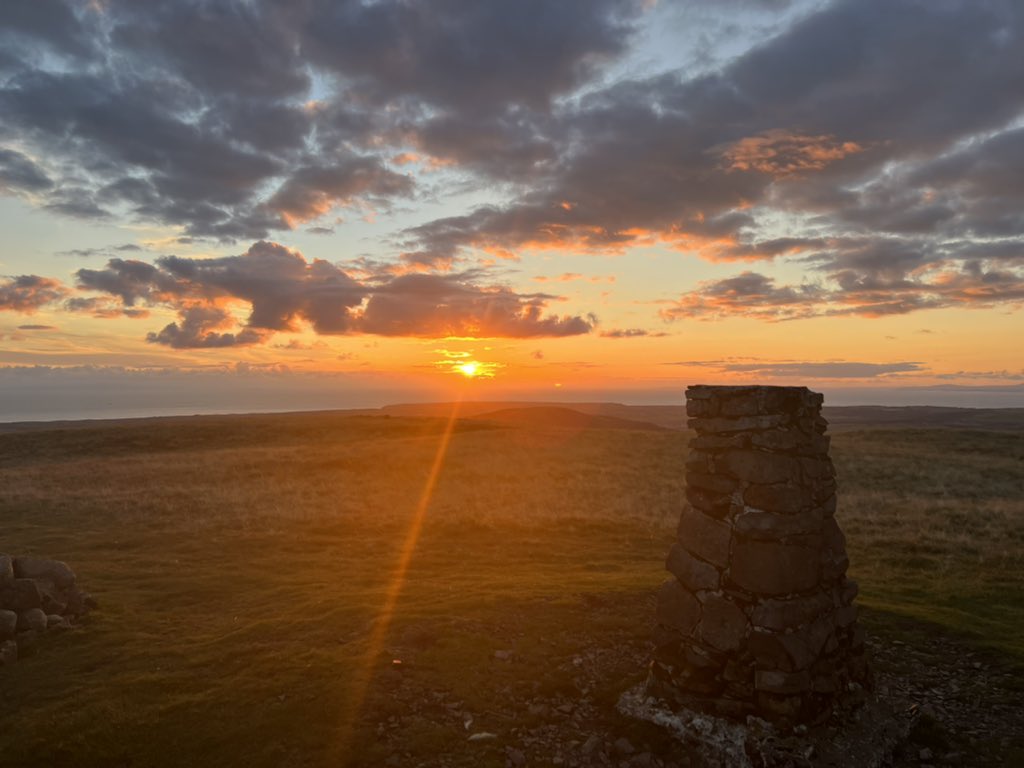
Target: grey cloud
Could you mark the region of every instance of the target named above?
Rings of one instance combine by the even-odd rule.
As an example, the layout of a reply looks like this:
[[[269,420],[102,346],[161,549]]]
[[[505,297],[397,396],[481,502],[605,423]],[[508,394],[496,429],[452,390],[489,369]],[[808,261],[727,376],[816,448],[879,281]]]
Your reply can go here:
[[[216,330],[233,324],[233,320],[227,312],[217,307],[206,305],[195,305],[181,309],[179,322],[169,324],[157,333],[147,333],[146,342],[169,346],[173,348],[212,348],[253,345],[264,340],[265,334],[255,329],[245,328],[237,333],[221,332]]]
[[[0,312],[5,310],[31,314],[49,304],[55,303],[63,298],[68,294],[68,290],[57,280],[36,275],[24,275],[10,278],[0,278]]]
[[[47,190],[53,187],[53,182],[45,172],[32,160],[21,153],[10,149],[0,148],[0,191],[17,192],[23,191],[30,192],[37,192]]]
[[[300,321],[309,323],[317,333],[429,337],[462,336],[525,338],[582,334],[591,331],[594,321],[577,316],[546,314],[547,305],[557,297],[546,294],[519,294],[501,286],[479,284],[485,273],[413,274],[394,276],[384,271],[359,282],[335,265],[321,260],[308,261],[300,254],[275,243],[258,242],[242,255],[199,260],[165,255],[155,265],[133,260],[111,259],[103,270],[81,269],[76,272],[79,288],[118,297],[125,313],[138,306],[170,306],[179,312],[180,320],[146,337],[150,342],[179,347],[232,346],[265,342],[273,332],[298,330]],[[111,308],[89,297],[69,300],[69,308],[101,315]],[[244,301],[251,308],[247,322],[238,330],[225,304]]]
[[[615,84],[556,114],[570,141],[544,179],[513,202],[423,224],[407,231],[406,257],[415,262],[450,263],[464,247],[497,250],[509,255],[532,246],[612,250],[654,239],[718,260],[816,256],[822,269],[854,271],[870,279],[880,270],[905,275],[910,264],[938,266],[940,260],[964,263],[981,244],[969,240],[979,236],[1009,237],[1020,243],[1024,222],[1018,202],[1021,156],[1017,134],[1002,129],[1024,106],[1017,74],[1024,70],[1024,50],[1011,42],[1024,34],[1024,8],[1005,0],[985,3],[849,0],[831,4],[745,55],[719,73],[685,81],[671,74]],[[760,213],[810,214],[808,234],[769,238],[760,235]],[[971,161],[942,160],[956,143],[985,130],[996,135],[966,144]],[[930,167],[932,189],[905,170],[939,159],[951,168]],[[874,236],[880,231],[916,237],[908,243]],[[842,245],[854,236],[875,245]]]
[[[336,205],[347,205],[357,198],[378,198],[382,200],[396,196],[408,196],[412,191],[413,183],[410,177],[387,170],[378,161],[368,158],[352,158],[345,162],[329,166],[307,166],[297,169],[266,203],[268,208],[278,213],[288,221],[304,221],[318,217]]]
[[[23,49],[27,53],[34,53],[33,49],[37,43],[44,43],[51,53],[64,54],[76,57],[84,57],[93,52],[93,42],[90,38],[89,31],[72,4],[59,0],[10,0],[4,4],[2,23],[0,25],[0,40],[7,45]]]
[[[409,196],[412,182],[384,168],[376,153],[412,141],[436,158],[454,160],[485,174],[506,173],[556,157],[555,148],[537,129],[554,97],[582,84],[603,62],[623,52],[642,4],[637,0],[572,0],[554,5],[538,0],[512,5],[496,0],[434,0],[426,3],[305,0],[298,2],[229,0],[138,3],[110,0],[97,7],[49,0],[17,1],[4,16],[0,107],[6,119],[0,137],[13,136],[34,152],[54,160],[46,175],[23,164],[8,170],[7,185],[21,192],[37,192],[51,211],[87,219],[128,213],[142,220],[182,226],[189,235],[221,239],[262,236],[292,226],[295,211],[319,212],[324,205],[369,202],[379,209],[391,198]],[[47,56],[38,54],[40,41],[49,47]]]
[[[665,332],[652,332],[645,329],[634,328],[628,329],[612,329],[600,332],[600,336],[606,338],[624,338],[647,337],[661,337],[669,335]]]
[[[735,277],[706,282],[663,307],[659,313],[666,321],[687,318],[711,319],[740,316],[772,321],[801,319],[810,317],[852,315],[867,317],[904,314],[919,310],[954,307],[975,308],[1024,304],[1024,276],[1018,271],[1002,270],[977,261],[948,264],[940,262],[914,274],[898,269],[861,272],[856,269],[840,269],[830,273],[819,283],[799,285],[777,285],[774,279],[755,272],[745,272]]]
[[[40,331],[57,330],[56,326],[36,324],[26,324],[17,326],[17,330]]]
[[[734,277],[705,282],[696,290],[685,294],[677,301],[663,308],[659,313],[664,320],[675,320],[686,318],[717,318],[733,315],[741,315],[769,320],[787,319],[809,316],[828,298],[828,293],[817,285],[787,286],[778,286],[773,279],[759,273],[747,271]]]
[[[416,3],[387,0],[373,3],[310,1],[302,32],[302,50],[313,62],[354,81],[371,97],[381,101],[407,96],[462,113],[503,110],[508,103],[545,107],[552,95],[569,90],[587,78],[598,63],[622,52],[632,30],[631,17],[640,9],[636,0],[566,0],[554,4],[539,0],[525,0],[512,4],[495,0],[432,0]]]
[[[670,364],[675,365],[713,368],[721,372],[740,373],[750,373],[774,378],[803,377],[818,379],[865,379],[885,377],[896,374],[922,372],[927,370],[923,363],[906,361],[887,363],[844,361],[811,362],[769,361],[740,362],[724,360],[716,361],[683,361]]]
[[[122,52],[134,54],[152,66],[175,72],[202,93],[242,94],[272,100],[305,94],[310,85],[310,79],[286,20],[267,3],[231,2],[203,2],[199,0],[176,0],[141,4],[127,0],[118,0],[111,40]]]
[[[458,276],[418,274],[411,274],[393,278],[374,292],[366,306],[360,326],[363,332],[391,336],[413,336],[434,337],[457,336],[526,338],[549,336],[567,336],[589,333],[593,323],[578,316],[547,316],[543,314],[547,301],[554,297],[544,294],[517,294],[506,288],[483,288],[459,280]]]

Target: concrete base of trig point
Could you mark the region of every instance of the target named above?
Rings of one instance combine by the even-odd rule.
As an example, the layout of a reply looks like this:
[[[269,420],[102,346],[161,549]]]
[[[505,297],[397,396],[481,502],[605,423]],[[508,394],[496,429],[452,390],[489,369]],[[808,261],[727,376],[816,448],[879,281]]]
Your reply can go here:
[[[864,652],[864,634],[856,622],[857,585],[846,578],[847,560],[844,537],[835,519],[837,487],[821,408],[823,396],[802,387],[734,387],[692,386],[687,389],[688,426],[696,432],[686,464],[687,500],[666,565],[672,576],[659,589],[653,659],[645,688],[624,697],[621,706],[646,719],[674,718],[691,738],[702,731],[705,746],[731,744],[778,743],[779,734],[799,735],[842,717],[853,723],[852,713],[875,720],[861,705],[870,698],[870,678]],[[870,755],[861,754],[856,765],[871,765]],[[751,764],[769,764],[763,755]],[[739,757],[722,755],[727,762]]]

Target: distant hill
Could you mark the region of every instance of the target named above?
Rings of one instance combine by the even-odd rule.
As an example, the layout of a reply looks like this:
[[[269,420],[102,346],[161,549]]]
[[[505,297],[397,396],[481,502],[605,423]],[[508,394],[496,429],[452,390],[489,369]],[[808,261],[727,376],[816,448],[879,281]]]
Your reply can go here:
[[[985,431],[1024,431],[1024,408],[1000,408],[996,409],[918,406],[825,406],[823,413],[833,429],[894,428],[930,428],[971,429]],[[459,417],[475,418],[483,414],[506,410],[525,411],[544,409],[562,409],[592,416],[608,417],[619,420],[645,423],[669,429],[685,430],[687,418],[684,405],[647,405],[635,406],[615,403],[485,402],[465,402],[459,405]],[[453,403],[392,405],[379,409],[380,413],[396,416],[450,416]]]
[[[847,406],[843,407],[824,407],[823,413],[832,428],[861,428],[866,427],[971,429],[985,431],[1024,431],[1024,408],[1008,408],[994,409],[918,406],[889,407],[885,406]]]
[[[606,402],[545,402],[503,401],[480,402],[470,401],[459,404],[458,413],[461,418],[475,418],[483,414],[504,410],[531,410],[541,408],[556,408],[570,410],[583,414],[596,415],[637,422],[643,422],[669,429],[685,430],[687,418],[684,405],[651,405],[635,406]],[[420,417],[424,416],[447,417],[452,413],[454,403],[391,404],[379,409],[379,413],[394,416]]]
[[[463,420],[540,427],[548,426],[579,429],[662,429],[685,430],[687,419],[684,405],[630,405],[604,402],[582,403],[520,402],[465,402],[458,404],[457,416]],[[220,428],[267,423],[275,426],[305,424],[337,425],[339,420],[352,417],[449,418],[457,404],[447,403],[396,404],[380,408],[264,414],[247,414],[0,423],[0,434],[27,431],[146,425],[154,428],[179,424],[216,425]],[[827,406],[822,410],[832,430],[926,428],[964,429],[1004,432],[1024,432],[1024,408],[1004,408],[994,409],[918,406]]]
[[[473,419],[510,426],[549,429],[620,429],[662,431],[668,428],[653,423],[593,413],[585,413],[573,408],[557,406],[537,406],[500,409],[472,416]]]

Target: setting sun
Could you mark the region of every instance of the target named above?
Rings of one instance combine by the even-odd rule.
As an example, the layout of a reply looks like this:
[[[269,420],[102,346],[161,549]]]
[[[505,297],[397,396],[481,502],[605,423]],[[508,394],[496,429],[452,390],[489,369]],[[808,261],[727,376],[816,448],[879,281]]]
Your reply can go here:
[[[462,363],[456,366],[456,370],[467,378],[473,378],[481,374],[481,372],[479,363],[475,361],[467,361],[469,362]]]

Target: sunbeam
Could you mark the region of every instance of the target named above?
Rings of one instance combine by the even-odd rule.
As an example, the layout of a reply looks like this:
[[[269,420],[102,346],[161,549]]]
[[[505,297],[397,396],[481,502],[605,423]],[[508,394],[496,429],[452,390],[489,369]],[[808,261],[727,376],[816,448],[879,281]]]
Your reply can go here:
[[[461,403],[461,398],[453,403],[452,410],[441,436],[433,462],[402,546],[382,604],[369,638],[366,652],[352,679],[352,692],[347,710],[343,714],[330,762],[345,766],[350,752],[359,716],[363,709],[367,693],[372,682],[377,661],[382,651],[394,616],[397,603],[402,593],[411,559],[416,549],[426,515],[444,464]]]

